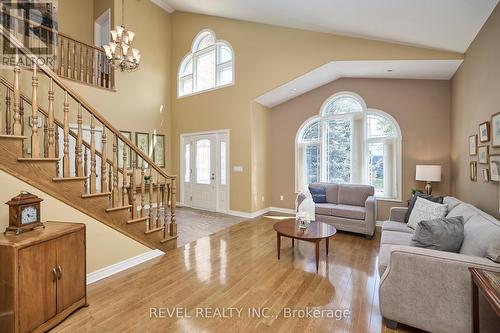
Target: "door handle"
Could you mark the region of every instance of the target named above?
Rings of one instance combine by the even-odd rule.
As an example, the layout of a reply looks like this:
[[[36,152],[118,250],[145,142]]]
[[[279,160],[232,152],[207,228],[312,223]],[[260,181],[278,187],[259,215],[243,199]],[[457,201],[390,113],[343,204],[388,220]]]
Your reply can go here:
[[[54,268],[56,267],[52,268],[53,279],[51,280],[54,282],[57,280],[58,276],[58,274],[56,268]]]
[[[62,268],[59,264],[57,267],[58,276],[58,280],[59,280],[62,278],[63,270],[62,272]]]

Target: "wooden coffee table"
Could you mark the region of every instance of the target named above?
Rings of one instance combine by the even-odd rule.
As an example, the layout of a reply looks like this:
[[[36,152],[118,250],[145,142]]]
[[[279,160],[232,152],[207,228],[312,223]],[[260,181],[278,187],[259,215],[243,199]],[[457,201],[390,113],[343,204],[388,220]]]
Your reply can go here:
[[[326,243],[326,255],[328,255],[329,245],[329,237],[335,235],[337,231],[335,227],[325,223],[319,222],[314,222],[310,223],[307,229],[301,229],[297,226],[299,225],[295,218],[289,218],[275,223],[273,227],[277,234],[277,249],[278,261],[280,258],[281,236],[291,238],[292,240],[292,247],[294,247],[294,240],[297,239],[315,243],[315,249],[316,269],[318,272],[319,264],[319,244],[322,239],[325,239]]]

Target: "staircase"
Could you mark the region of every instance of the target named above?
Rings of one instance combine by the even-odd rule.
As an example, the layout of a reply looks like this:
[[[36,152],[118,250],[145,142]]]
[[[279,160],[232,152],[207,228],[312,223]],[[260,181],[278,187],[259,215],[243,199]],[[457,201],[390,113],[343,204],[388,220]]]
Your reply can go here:
[[[18,178],[149,247],[164,250],[176,247],[177,232],[176,217],[176,177],[168,174],[110,123],[83,98],[65,84],[58,74],[42,63],[14,36],[2,26],[0,26],[2,36],[10,41],[23,56],[29,58],[33,64],[32,68],[20,68],[19,63],[14,66],[12,75],[0,75],[0,89],[5,97],[5,107],[0,109],[0,169]],[[23,90],[21,83],[26,76],[31,77],[31,87]],[[59,102],[63,106],[62,119],[57,119],[55,109]],[[38,83],[42,78],[46,84],[41,89]],[[67,65],[63,65],[64,72],[68,74]],[[70,124],[70,119],[76,119],[76,124]],[[83,74],[80,78],[88,78]]]

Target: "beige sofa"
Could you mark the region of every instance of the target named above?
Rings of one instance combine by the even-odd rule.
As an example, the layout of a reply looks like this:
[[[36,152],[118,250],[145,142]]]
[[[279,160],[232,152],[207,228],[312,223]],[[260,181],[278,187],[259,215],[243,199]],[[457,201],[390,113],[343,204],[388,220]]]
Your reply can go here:
[[[364,234],[367,238],[371,238],[375,231],[377,208],[376,200],[374,196],[374,189],[372,186],[364,185],[318,183],[310,185],[312,187],[326,187],[326,197],[327,203],[316,203],[315,214],[316,220],[330,224],[340,230]]]
[[[410,246],[414,230],[408,227],[403,221],[407,208],[392,208],[390,215],[390,220],[383,223],[379,256],[379,273],[381,277],[379,288],[380,310],[389,327],[395,328],[398,322],[431,332],[459,333],[472,331],[472,303],[471,278],[467,267],[477,267],[500,272],[500,264],[486,258],[489,245],[500,249],[500,222],[491,216],[468,204],[451,197],[446,197],[443,202],[448,205],[448,217],[463,216],[465,222],[464,239],[459,253],[452,253]],[[481,332],[493,332],[500,327],[500,321],[493,313],[487,304],[481,304]],[[485,302],[481,296],[481,303]]]

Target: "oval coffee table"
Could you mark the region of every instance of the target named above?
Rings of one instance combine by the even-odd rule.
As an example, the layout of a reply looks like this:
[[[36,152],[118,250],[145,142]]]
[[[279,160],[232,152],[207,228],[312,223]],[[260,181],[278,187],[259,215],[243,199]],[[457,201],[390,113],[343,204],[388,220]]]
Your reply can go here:
[[[337,231],[335,227],[325,223],[319,222],[311,222],[307,228],[308,229],[303,229],[299,228],[298,223],[294,217],[276,222],[273,227],[277,234],[277,249],[278,261],[280,258],[281,236],[291,238],[292,240],[292,247],[294,247],[294,240],[297,239],[315,243],[316,268],[318,272],[319,264],[319,244],[322,239],[326,239],[326,255],[328,255],[329,243],[329,237],[335,235]]]

